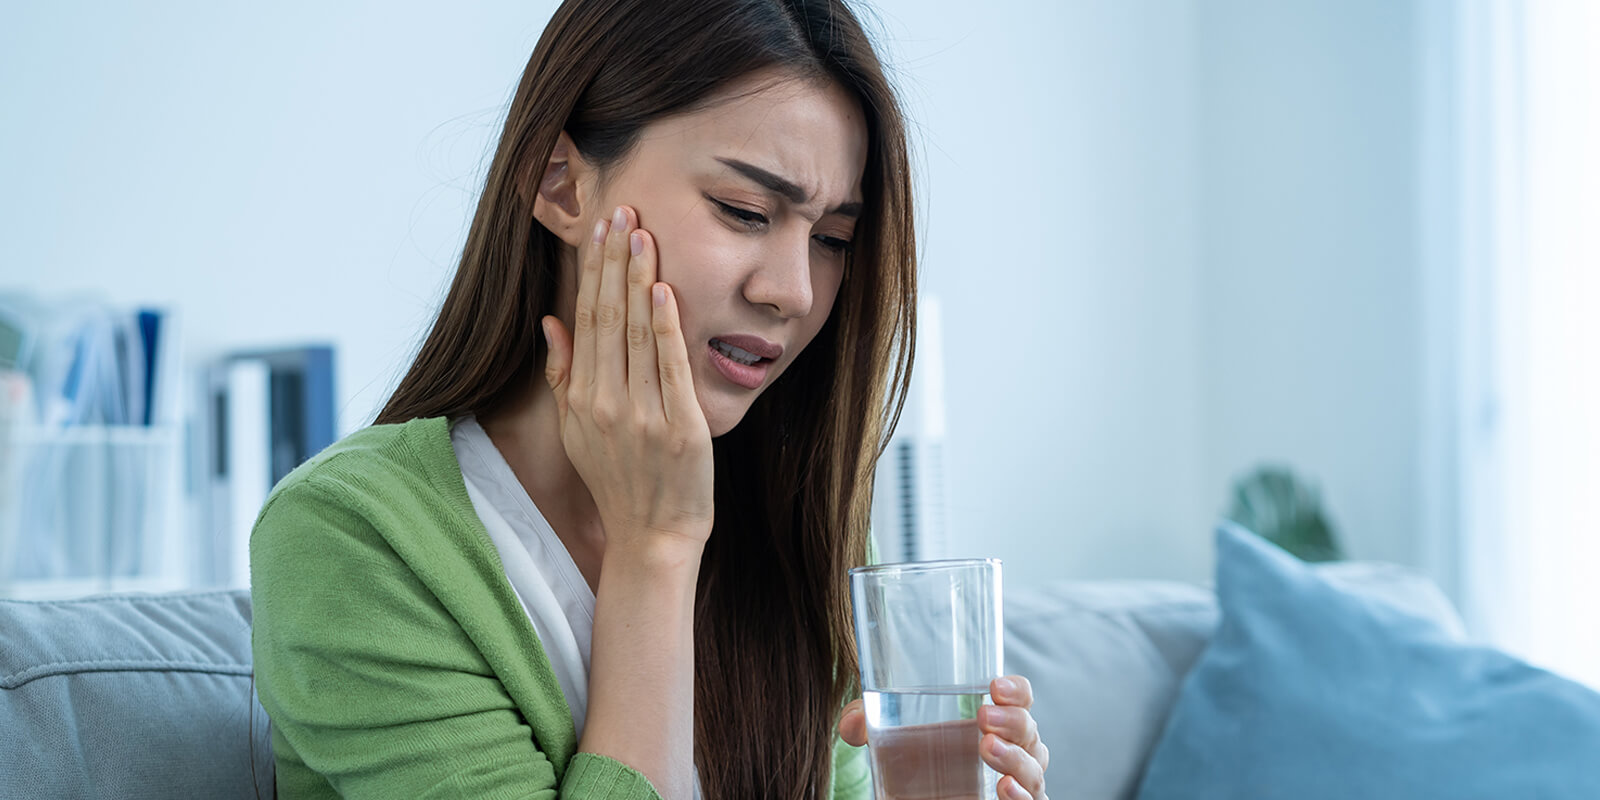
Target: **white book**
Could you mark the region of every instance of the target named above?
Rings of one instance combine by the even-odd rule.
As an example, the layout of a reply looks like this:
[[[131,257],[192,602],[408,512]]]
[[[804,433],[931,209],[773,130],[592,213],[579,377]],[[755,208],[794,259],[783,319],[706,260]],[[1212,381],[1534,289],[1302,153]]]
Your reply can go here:
[[[182,314],[175,309],[155,309],[160,315],[155,354],[153,386],[149,388],[150,406],[148,415],[152,426],[177,426],[188,418],[187,398],[183,393],[183,366],[187,357],[183,347]]]
[[[114,315],[114,349],[122,399],[120,406],[120,419],[108,420],[114,424],[139,426],[144,424],[146,416],[146,377],[145,372],[146,350],[140,331],[137,311],[118,310]]]
[[[226,367],[226,470],[228,523],[220,553],[225,572],[220,576],[225,586],[243,589],[249,585],[249,538],[256,519],[271,489],[270,394],[270,369],[266,360],[241,358],[229,361]]]
[[[191,542],[192,558],[190,579],[195,586],[210,587],[221,585],[227,569],[224,550],[232,526],[227,475],[226,430],[228,382],[227,366],[225,362],[212,364],[200,371],[195,400],[196,409],[189,449],[191,482],[196,489],[192,513],[194,537]]]

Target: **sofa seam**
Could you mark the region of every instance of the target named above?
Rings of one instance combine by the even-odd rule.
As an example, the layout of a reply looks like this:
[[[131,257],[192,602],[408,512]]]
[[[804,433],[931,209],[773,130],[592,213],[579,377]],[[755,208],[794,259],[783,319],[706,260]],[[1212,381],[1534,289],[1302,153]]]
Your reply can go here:
[[[1066,610],[1106,619],[1117,619],[1142,616],[1148,614],[1159,615],[1202,614],[1217,611],[1217,605],[1200,605],[1182,602],[1164,603],[1140,606],[1121,606],[1101,607],[1078,604],[1068,601]],[[1060,608],[1032,613],[1019,613],[1006,615],[1006,621],[1020,623],[1039,619],[1060,617]]]
[[[51,662],[38,665],[16,672],[0,676],[0,689],[13,690],[39,679],[58,675],[81,674],[85,672],[123,672],[127,671],[192,672],[231,675],[252,675],[252,667],[248,664],[220,664],[195,661],[172,661],[129,659],[85,660]],[[84,670],[74,668],[86,666],[93,669]]]
[[[148,603],[169,603],[220,596],[230,596],[242,591],[237,589],[224,589],[208,591],[169,593],[152,593],[106,594],[77,598],[35,600],[6,598],[2,602],[10,604],[23,604],[33,606],[52,606],[86,604],[102,604],[113,601],[123,603],[135,602]]]

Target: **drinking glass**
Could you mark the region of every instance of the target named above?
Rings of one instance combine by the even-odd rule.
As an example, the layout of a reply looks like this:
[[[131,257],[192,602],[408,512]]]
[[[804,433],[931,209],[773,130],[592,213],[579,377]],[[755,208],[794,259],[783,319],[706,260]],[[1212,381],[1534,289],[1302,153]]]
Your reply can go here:
[[[850,581],[876,800],[972,800],[994,798],[997,775],[981,761],[977,708],[989,701],[988,686],[1002,671],[1001,565],[998,559],[970,559],[887,564],[851,569]]]

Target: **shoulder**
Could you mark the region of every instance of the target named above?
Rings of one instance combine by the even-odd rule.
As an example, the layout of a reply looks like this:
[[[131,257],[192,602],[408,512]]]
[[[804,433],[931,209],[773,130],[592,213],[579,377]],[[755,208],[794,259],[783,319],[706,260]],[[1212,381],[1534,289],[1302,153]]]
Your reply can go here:
[[[256,520],[249,541],[252,589],[266,598],[304,598],[306,594],[351,588],[351,577],[360,576],[363,593],[379,596],[381,585],[417,597],[445,590],[469,596],[484,609],[502,600],[465,589],[490,584],[502,567],[468,497],[450,440],[450,423],[442,417],[363,429],[339,441],[285,477],[273,491]]]
[[[297,498],[320,497],[358,506],[412,502],[431,498],[447,499],[462,481],[450,440],[450,421],[442,417],[416,419],[401,424],[373,425],[348,435],[296,468],[274,487],[263,510],[264,515],[282,503]]]
[[[312,536],[322,541],[330,536],[369,538],[374,535],[397,547],[396,537],[413,538],[423,530],[470,525],[470,505],[450,440],[450,421],[437,417],[365,428],[341,439],[290,473],[273,489],[257,519],[251,542],[253,552],[265,546],[294,547]]]
[[[361,477],[383,479],[402,474],[420,473],[426,476],[441,467],[450,468],[455,463],[450,441],[450,421],[443,417],[413,419],[407,423],[369,426],[348,435],[305,462],[283,479],[274,491],[281,491],[301,483],[338,482]]]

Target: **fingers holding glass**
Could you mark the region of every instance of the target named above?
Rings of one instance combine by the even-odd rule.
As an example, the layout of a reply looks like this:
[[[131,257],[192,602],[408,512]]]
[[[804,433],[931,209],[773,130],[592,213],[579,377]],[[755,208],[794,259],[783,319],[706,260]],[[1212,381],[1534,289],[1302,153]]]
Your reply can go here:
[[[990,689],[991,698],[996,705],[1015,706],[1026,708],[1030,708],[1033,701],[1033,694],[1030,681],[1026,677],[1019,675],[1009,675],[998,678],[991,682]]]
[[[863,701],[858,699],[850,702],[843,711],[838,726],[838,732],[841,739],[847,744],[853,747],[860,747],[867,744],[867,727]]]
[[[1001,797],[1029,797],[1037,800],[1044,797],[1044,773],[1048,765],[1049,751],[1039,736],[1037,725],[1029,710],[1034,698],[1030,683],[1021,676],[1008,676],[991,682],[991,697],[996,704],[980,707],[978,716],[979,728],[984,733],[981,750],[984,760],[998,772],[1009,777],[1000,781]],[[1014,788],[1007,793],[1008,784]]]
[[[1001,797],[1022,800],[1038,800],[1044,797],[1044,770],[1041,764],[1025,749],[992,733],[987,733],[982,739],[980,749],[983,761],[1002,776],[997,786]]]

